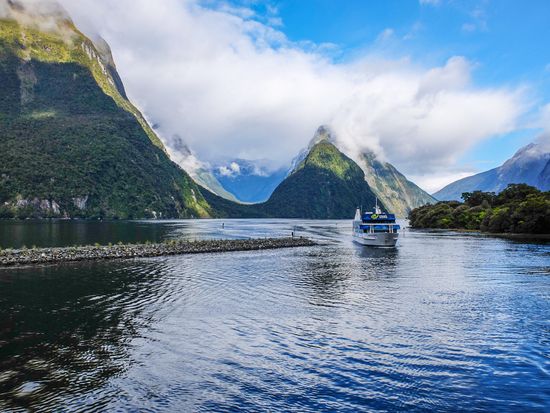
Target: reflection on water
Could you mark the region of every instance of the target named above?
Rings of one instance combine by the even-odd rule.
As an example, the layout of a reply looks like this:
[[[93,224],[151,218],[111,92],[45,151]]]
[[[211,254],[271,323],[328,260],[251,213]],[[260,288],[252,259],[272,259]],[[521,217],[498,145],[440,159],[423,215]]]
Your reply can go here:
[[[171,257],[0,270],[0,411],[238,411],[361,411],[430,410],[547,411],[550,406],[550,320],[550,247],[462,234],[408,232],[397,249],[371,249],[352,244],[348,222],[329,221],[237,220],[225,222],[223,231],[219,221],[185,221],[125,224],[128,236],[152,225],[142,233],[155,234],[161,239],[181,236],[191,238],[285,235],[296,226],[299,232],[325,242],[319,247],[285,250]],[[38,234],[34,237],[57,243],[76,237],[67,226],[63,239]]]
[[[156,242],[165,238],[168,232],[172,232],[174,228],[166,223],[160,223],[153,225],[147,222],[109,221],[100,221],[38,220],[13,221],[0,221],[0,248],[16,248],[37,246],[38,247],[47,247],[100,244],[105,245],[111,242],[143,242],[147,241]]]
[[[48,267],[0,272],[0,286],[2,293],[0,301],[0,389],[7,406],[33,407],[35,403],[41,404],[91,391],[106,384],[111,378],[123,372],[128,364],[129,357],[128,346],[130,338],[138,336],[138,329],[148,326],[151,321],[146,304],[157,300],[158,296],[164,294],[159,266],[141,262],[138,266],[119,263],[113,264],[81,264],[74,266]]]

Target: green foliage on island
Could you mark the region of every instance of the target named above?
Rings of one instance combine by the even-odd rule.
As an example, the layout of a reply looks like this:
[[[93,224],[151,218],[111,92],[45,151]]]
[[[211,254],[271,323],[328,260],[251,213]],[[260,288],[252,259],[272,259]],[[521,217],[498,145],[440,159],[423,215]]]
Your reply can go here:
[[[512,184],[499,194],[488,192],[477,191],[462,193],[463,203],[456,201],[446,201],[420,207],[415,209],[409,214],[410,224],[413,228],[427,228],[477,230],[492,233],[550,234],[550,191],[542,192],[536,188],[525,184]]]
[[[99,48],[79,32],[70,21],[61,22],[58,30],[43,32],[10,20],[0,20],[0,218],[54,217],[107,218],[183,218],[216,216],[215,212],[202,195],[199,186],[178,166],[169,159],[161,142],[138,111],[127,99],[106,45]]]

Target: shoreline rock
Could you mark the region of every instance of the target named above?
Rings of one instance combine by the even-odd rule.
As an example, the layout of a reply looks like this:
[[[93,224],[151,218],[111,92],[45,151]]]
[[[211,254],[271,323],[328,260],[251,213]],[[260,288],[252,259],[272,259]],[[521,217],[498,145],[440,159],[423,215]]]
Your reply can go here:
[[[9,249],[0,251],[0,268],[26,265],[43,264],[51,264],[82,261],[153,257],[177,255],[224,252],[248,251],[313,246],[318,244],[307,238],[289,238],[240,239],[220,240],[201,240],[197,241],[179,240],[173,240],[155,244],[120,244],[109,246],[89,246],[41,248],[14,250]]]

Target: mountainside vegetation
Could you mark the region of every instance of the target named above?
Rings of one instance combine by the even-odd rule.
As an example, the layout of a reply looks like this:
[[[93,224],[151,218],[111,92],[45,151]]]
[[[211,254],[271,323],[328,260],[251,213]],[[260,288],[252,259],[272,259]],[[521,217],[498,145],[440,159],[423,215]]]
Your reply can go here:
[[[477,230],[492,233],[550,234],[550,191],[543,192],[534,187],[524,184],[511,184],[503,191],[499,193],[477,191],[464,193],[462,197],[465,202],[451,201],[443,201],[433,205],[427,205],[415,209],[409,214],[410,224],[413,228],[431,228]]]
[[[58,20],[56,29],[41,31],[38,27],[23,25],[15,20],[0,20],[0,160],[0,217],[152,218],[156,217],[179,218],[213,216],[215,212],[202,195],[199,187],[185,172],[169,159],[162,143],[137,109],[128,101],[106,43],[95,44],[79,32],[69,19]]]
[[[364,173],[355,162],[343,154],[331,143],[327,141],[321,141],[313,146],[305,158],[299,163],[295,169],[275,190],[267,202],[257,205],[258,210],[268,215],[284,218],[337,219],[352,218],[357,207],[361,205],[375,205],[375,196],[365,179]]]
[[[433,197],[409,180],[392,165],[387,162],[380,161],[373,152],[366,152],[361,155],[360,165],[365,173],[366,180],[372,190],[378,198],[389,208],[389,212],[396,214],[399,217],[405,218],[411,210],[420,206],[437,202]]]

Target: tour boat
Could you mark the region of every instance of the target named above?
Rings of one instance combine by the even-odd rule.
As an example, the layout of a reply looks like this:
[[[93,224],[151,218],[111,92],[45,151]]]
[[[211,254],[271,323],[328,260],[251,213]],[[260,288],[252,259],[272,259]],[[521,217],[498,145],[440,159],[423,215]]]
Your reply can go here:
[[[353,240],[358,243],[366,246],[389,247],[394,247],[398,241],[400,227],[396,222],[395,215],[382,212],[376,200],[375,212],[367,212],[363,214],[359,208],[357,208],[353,224]]]

